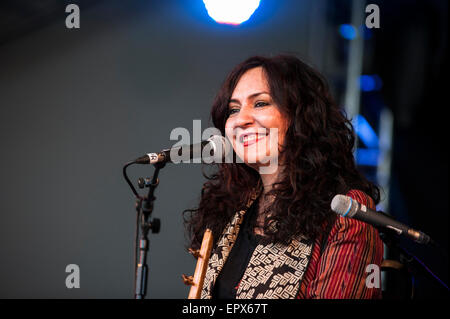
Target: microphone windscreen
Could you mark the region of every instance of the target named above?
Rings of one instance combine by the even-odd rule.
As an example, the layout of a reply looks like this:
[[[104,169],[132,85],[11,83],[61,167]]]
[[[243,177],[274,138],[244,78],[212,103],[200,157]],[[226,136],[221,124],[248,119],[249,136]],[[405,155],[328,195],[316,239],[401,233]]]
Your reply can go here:
[[[349,212],[352,205],[352,200],[350,197],[343,195],[337,194],[339,195],[335,195],[331,203],[331,209],[338,214],[344,216],[346,216]],[[351,217],[353,216],[349,216],[347,217]]]

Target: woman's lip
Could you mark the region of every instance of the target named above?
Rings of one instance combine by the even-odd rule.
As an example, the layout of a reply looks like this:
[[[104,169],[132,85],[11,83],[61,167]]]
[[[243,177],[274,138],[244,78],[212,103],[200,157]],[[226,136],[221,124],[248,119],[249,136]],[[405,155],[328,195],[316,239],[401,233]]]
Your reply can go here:
[[[258,137],[252,140],[243,142],[243,146],[246,147],[255,143],[262,139],[263,139],[268,135],[258,135]]]

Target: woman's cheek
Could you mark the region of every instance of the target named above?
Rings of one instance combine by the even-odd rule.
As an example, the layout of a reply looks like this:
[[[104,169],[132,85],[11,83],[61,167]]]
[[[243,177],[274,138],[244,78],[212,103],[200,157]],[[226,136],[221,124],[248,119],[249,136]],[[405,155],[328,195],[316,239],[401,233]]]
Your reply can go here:
[[[225,125],[225,134],[228,139],[231,143],[232,146],[235,151],[236,149],[236,143],[233,132],[233,126],[227,121]]]

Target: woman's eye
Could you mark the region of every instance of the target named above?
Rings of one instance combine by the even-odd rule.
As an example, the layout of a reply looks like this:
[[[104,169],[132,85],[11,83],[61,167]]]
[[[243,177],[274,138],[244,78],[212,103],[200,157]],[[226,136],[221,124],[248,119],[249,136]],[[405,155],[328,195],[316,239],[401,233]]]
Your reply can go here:
[[[261,107],[269,105],[269,103],[260,101],[261,102],[257,102],[255,105],[255,107]]]
[[[237,112],[239,109],[235,108],[233,109],[229,109],[228,114],[229,115],[231,115]]]

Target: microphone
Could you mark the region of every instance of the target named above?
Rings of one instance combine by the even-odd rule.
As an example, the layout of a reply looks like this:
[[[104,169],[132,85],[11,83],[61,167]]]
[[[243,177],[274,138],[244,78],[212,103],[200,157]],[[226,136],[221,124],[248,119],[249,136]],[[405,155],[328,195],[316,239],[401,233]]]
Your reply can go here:
[[[331,203],[331,209],[338,214],[342,216],[356,219],[362,221],[379,228],[392,230],[398,234],[408,237],[418,243],[423,244],[433,243],[432,239],[424,233],[413,229],[399,222],[380,211],[375,211],[370,209],[354,200],[350,197],[342,195],[335,195]]]
[[[188,145],[183,145],[163,150],[158,153],[149,153],[136,159],[133,163],[141,164],[172,163],[177,163],[188,160],[200,158],[211,158],[218,159],[226,157],[230,151],[230,147],[225,138],[225,137],[218,135],[213,135],[208,139],[199,143]]]

